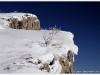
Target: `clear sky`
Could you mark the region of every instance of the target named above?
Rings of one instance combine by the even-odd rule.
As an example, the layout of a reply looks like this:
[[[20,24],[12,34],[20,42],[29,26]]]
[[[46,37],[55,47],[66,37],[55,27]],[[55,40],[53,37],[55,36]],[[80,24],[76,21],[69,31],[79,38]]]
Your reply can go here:
[[[74,35],[74,43],[79,47],[79,51],[77,56],[75,56],[74,69],[74,70],[78,71],[77,70],[85,71],[87,70],[100,71],[100,2],[56,2],[37,2],[0,2],[0,11],[1,13],[6,12],[4,13],[12,12],[16,10],[19,12],[29,13],[36,14],[39,19],[41,23],[41,27],[43,28],[54,27],[52,26],[57,25],[57,27],[61,27],[61,29],[65,31],[69,31],[73,33]],[[62,37],[64,37],[63,35]]]

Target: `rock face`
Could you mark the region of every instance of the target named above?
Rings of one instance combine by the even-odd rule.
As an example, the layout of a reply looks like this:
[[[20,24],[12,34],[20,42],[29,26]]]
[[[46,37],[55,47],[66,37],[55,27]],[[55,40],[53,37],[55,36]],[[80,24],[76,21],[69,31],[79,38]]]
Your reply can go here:
[[[21,20],[17,19],[19,18],[13,17],[9,18],[8,21],[10,22],[9,27],[13,29],[19,29],[32,30],[39,30],[40,28],[40,22],[37,17],[34,17],[29,15],[25,15],[21,17]]]
[[[73,55],[72,51],[68,51],[68,53],[67,60],[63,59],[65,58],[60,58],[60,60],[59,60],[62,67],[62,69],[61,73],[73,73]]]

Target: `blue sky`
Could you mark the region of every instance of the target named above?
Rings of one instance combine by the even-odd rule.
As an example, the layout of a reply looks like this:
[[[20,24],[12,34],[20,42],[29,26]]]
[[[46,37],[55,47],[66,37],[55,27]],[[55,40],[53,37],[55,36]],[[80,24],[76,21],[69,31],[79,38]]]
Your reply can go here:
[[[41,23],[41,27],[43,28],[54,27],[52,26],[57,25],[57,27],[61,27],[61,29],[65,31],[69,31],[73,33],[74,35],[74,43],[79,47],[79,51],[77,56],[75,56],[74,69],[74,70],[78,71],[77,70],[85,71],[84,70],[90,71],[88,70],[99,71],[100,69],[100,36],[100,2],[0,2],[0,11],[1,13],[6,12],[4,13],[12,12],[16,10],[19,12],[29,13],[36,14],[39,19]]]

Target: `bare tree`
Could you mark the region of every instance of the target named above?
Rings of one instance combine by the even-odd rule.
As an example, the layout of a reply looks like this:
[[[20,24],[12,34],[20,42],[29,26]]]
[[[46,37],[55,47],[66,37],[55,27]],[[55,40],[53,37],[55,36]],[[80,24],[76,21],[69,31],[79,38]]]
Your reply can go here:
[[[48,33],[46,32],[47,30],[46,28],[45,31],[43,35],[43,39],[45,40],[46,48],[50,43],[52,39],[53,41],[54,37],[54,36],[58,35],[58,34],[60,30],[60,28],[58,29],[55,24],[55,27],[51,28],[50,26],[49,28],[49,32]]]

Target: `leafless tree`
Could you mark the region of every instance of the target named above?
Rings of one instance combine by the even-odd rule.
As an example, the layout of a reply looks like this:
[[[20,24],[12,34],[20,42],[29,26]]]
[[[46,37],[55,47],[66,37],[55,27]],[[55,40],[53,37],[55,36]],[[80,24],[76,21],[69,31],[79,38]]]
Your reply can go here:
[[[52,29],[50,26],[48,31],[49,31],[47,34],[47,29],[45,29],[45,31],[43,35],[43,39],[45,40],[46,48],[50,43],[52,39],[53,41],[54,37],[54,36],[58,35],[58,34],[60,30],[60,27],[59,30],[56,26],[56,24],[54,28],[53,26]]]

